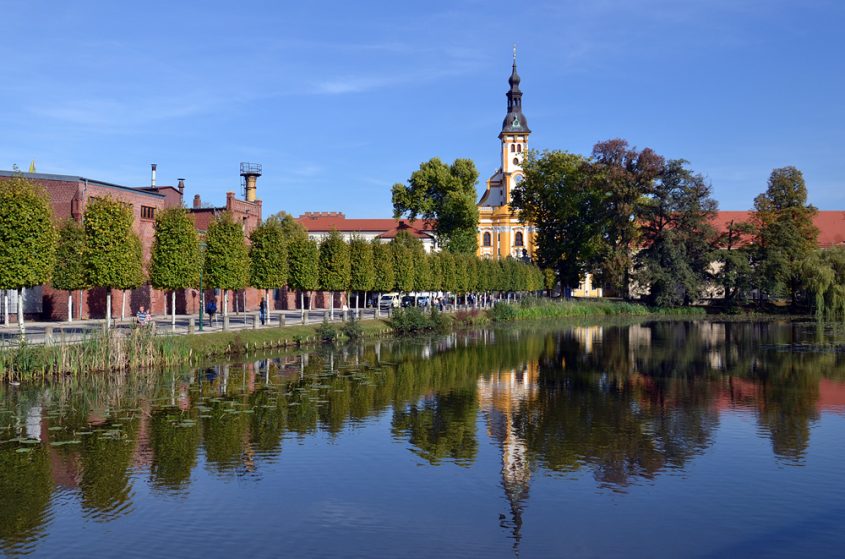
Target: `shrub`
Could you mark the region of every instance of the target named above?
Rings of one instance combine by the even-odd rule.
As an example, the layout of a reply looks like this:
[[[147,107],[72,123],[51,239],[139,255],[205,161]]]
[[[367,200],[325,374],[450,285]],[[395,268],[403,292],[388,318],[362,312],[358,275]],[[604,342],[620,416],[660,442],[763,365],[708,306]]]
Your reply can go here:
[[[354,315],[350,320],[344,323],[341,330],[343,335],[350,340],[360,340],[363,335],[363,331],[359,320],[355,320]]]
[[[517,310],[515,306],[504,302],[497,302],[491,310],[490,313],[491,319],[495,321],[508,321],[517,319]]]
[[[410,307],[403,309],[397,309],[389,322],[391,327],[396,334],[401,335],[408,335],[426,332],[445,332],[449,330],[451,326],[451,319],[447,316],[434,309],[427,313],[420,309],[415,307]]]
[[[324,317],[322,324],[317,328],[316,333],[319,339],[323,342],[327,343],[331,343],[335,341],[338,336],[338,332],[335,326],[331,325],[326,317]]]

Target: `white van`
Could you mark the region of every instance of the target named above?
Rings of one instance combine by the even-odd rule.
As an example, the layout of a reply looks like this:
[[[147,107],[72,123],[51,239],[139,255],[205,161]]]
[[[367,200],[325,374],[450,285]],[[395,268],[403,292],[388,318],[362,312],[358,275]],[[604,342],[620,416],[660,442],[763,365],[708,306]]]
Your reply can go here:
[[[379,308],[400,308],[401,298],[398,292],[391,292],[389,293],[384,293],[379,300]]]

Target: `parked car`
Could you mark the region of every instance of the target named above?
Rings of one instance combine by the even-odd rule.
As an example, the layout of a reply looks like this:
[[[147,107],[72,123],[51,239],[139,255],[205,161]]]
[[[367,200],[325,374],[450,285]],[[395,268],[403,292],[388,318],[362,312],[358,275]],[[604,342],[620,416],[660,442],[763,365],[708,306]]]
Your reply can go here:
[[[415,296],[411,295],[406,295],[402,297],[401,302],[401,307],[405,308],[412,307],[415,305]]]
[[[382,294],[382,295],[379,301],[379,308],[399,308],[400,304],[400,298],[398,293],[393,292],[389,293]]]
[[[431,306],[431,297],[427,295],[422,295],[417,298],[417,306],[422,308]]]

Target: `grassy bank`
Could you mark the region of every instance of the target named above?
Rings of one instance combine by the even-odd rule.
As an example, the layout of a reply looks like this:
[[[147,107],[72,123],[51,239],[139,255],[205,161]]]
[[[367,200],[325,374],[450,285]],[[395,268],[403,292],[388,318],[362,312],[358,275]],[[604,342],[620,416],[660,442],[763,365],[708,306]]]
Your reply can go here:
[[[61,375],[80,375],[84,373],[192,365],[206,359],[239,355],[266,349],[300,346],[350,338],[371,338],[391,332],[388,324],[381,320],[366,320],[353,323],[304,325],[190,335],[156,336],[147,328],[135,328],[127,335],[113,331],[109,333],[97,332],[78,343],[44,345],[22,344],[0,348],[0,381],[40,380]]]
[[[706,315],[705,309],[698,307],[656,308],[634,303],[605,300],[554,300],[535,298],[527,298],[515,303],[498,303],[489,312],[490,320],[499,321],[562,318],[598,318],[618,316],[639,316],[643,317],[654,316],[700,317]]]

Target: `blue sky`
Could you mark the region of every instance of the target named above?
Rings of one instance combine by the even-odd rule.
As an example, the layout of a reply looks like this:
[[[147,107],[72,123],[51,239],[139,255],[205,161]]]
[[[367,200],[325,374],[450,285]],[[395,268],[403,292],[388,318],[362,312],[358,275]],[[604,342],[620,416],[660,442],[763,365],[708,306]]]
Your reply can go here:
[[[242,160],[264,164],[258,192],[268,212],[343,211],[351,217],[377,217],[391,214],[389,188],[431,157],[474,159],[484,180],[498,164],[498,134],[504,114],[512,44],[517,43],[525,113],[533,132],[530,146],[587,153],[596,141],[619,136],[672,158],[685,158],[711,182],[722,209],[748,209],[774,166],[795,165],[805,173],[812,203],[823,209],[845,209],[845,2],[830,0],[616,0],[525,2],[474,1],[378,2],[156,2],[49,2],[0,0],[4,23],[0,41],[3,75],[0,86],[0,168],[27,167],[34,158],[39,172],[73,174],[129,185],[148,184],[150,162],[158,163],[160,185],[185,176],[189,195],[199,192],[206,201],[223,202],[226,190],[239,191],[238,165]]]

